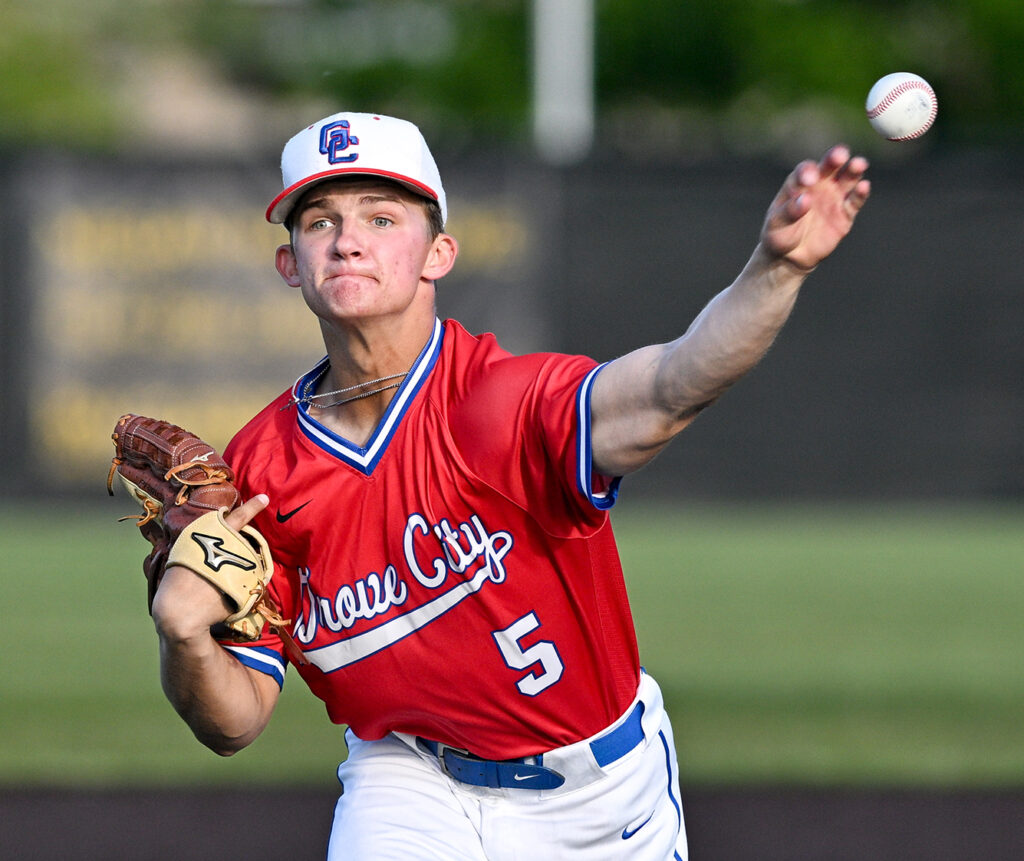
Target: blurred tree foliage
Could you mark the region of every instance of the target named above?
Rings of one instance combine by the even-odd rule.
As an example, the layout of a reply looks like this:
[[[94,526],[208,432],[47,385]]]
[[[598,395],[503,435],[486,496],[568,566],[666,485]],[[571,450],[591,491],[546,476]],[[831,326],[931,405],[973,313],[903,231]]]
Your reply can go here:
[[[109,143],[116,124],[116,110],[105,92],[103,60],[94,49],[101,37],[98,18],[87,16],[71,22],[57,9],[38,3],[0,0],[0,141],[17,143],[78,140],[85,147]]]
[[[529,133],[531,16],[529,0],[155,0],[48,0],[0,0],[0,141],[97,148],[110,146],[127,122],[121,96],[134,77],[146,75],[145,58],[168,52],[186,53],[216,70],[222,79],[270,101],[296,97],[356,109],[409,114],[452,143],[504,140],[523,146]],[[680,0],[595,0],[598,120],[618,140],[645,129],[704,129],[711,140],[764,141],[814,123],[863,132],[863,102],[871,83],[886,72],[908,70],[926,76],[941,95],[941,121],[935,132],[947,140],[1016,141],[1024,124],[1024,22],[1020,0],[717,0],[713,3],[687,3]]]

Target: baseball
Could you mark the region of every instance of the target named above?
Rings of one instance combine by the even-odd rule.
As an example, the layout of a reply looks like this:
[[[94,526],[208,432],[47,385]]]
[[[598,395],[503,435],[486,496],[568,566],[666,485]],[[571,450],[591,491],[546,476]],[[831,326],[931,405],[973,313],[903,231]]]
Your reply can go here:
[[[866,104],[867,117],[875,130],[884,137],[892,141],[905,141],[919,138],[932,126],[937,114],[937,98],[931,86],[922,77],[906,72],[898,72],[884,76],[875,83],[869,93]]]

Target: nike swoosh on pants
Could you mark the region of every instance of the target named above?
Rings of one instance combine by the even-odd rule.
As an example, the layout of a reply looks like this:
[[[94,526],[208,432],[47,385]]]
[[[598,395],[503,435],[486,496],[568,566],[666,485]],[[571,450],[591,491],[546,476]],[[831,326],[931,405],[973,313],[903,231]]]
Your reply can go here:
[[[624,840],[630,839],[649,822],[653,817],[653,813],[633,829],[629,829],[629,827],[624,828],[620,837]]]

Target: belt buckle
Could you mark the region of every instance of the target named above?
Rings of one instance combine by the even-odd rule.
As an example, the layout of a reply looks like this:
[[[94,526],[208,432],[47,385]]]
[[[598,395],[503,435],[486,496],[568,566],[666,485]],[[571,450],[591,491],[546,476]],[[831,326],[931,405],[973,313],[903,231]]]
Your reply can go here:
[[[448,776],[458,780],[449,767],[446,758],[446,753],[449,751],[462,757],[469,759],[479,759],[467,750],[454,747],[441,742],[435,742],[437,749],[437,758],[441,766],[442,771]]]

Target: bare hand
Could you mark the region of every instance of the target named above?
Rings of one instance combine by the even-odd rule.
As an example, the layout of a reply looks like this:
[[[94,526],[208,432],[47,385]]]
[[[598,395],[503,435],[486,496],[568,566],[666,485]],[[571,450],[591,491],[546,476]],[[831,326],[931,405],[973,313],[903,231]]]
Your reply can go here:
[[[854,220],[870,194],[870,182],[864,178],[869,163],[862,157],[852,157],[846,146],[835,146],[826,153],[820,162],[806,161],[799,164],[788,177],[770,207],[761,233],[761,244],[771,257],[783,259],[801,270],[810,271],[832,252],[851,229]]]
[[[172,566],[167,568],[154,597],[152,613],[155,624],[162,635],[177,639],[186,639],[200,634],[207,635],[210,627],[222,621],[236,609],[225,601],[223,594],[206,580],[187,568]],[[250,522],[269,502],[267,495],[259,494],[236,508],[225,516],[225,520],[232,528],[239,530]]]

